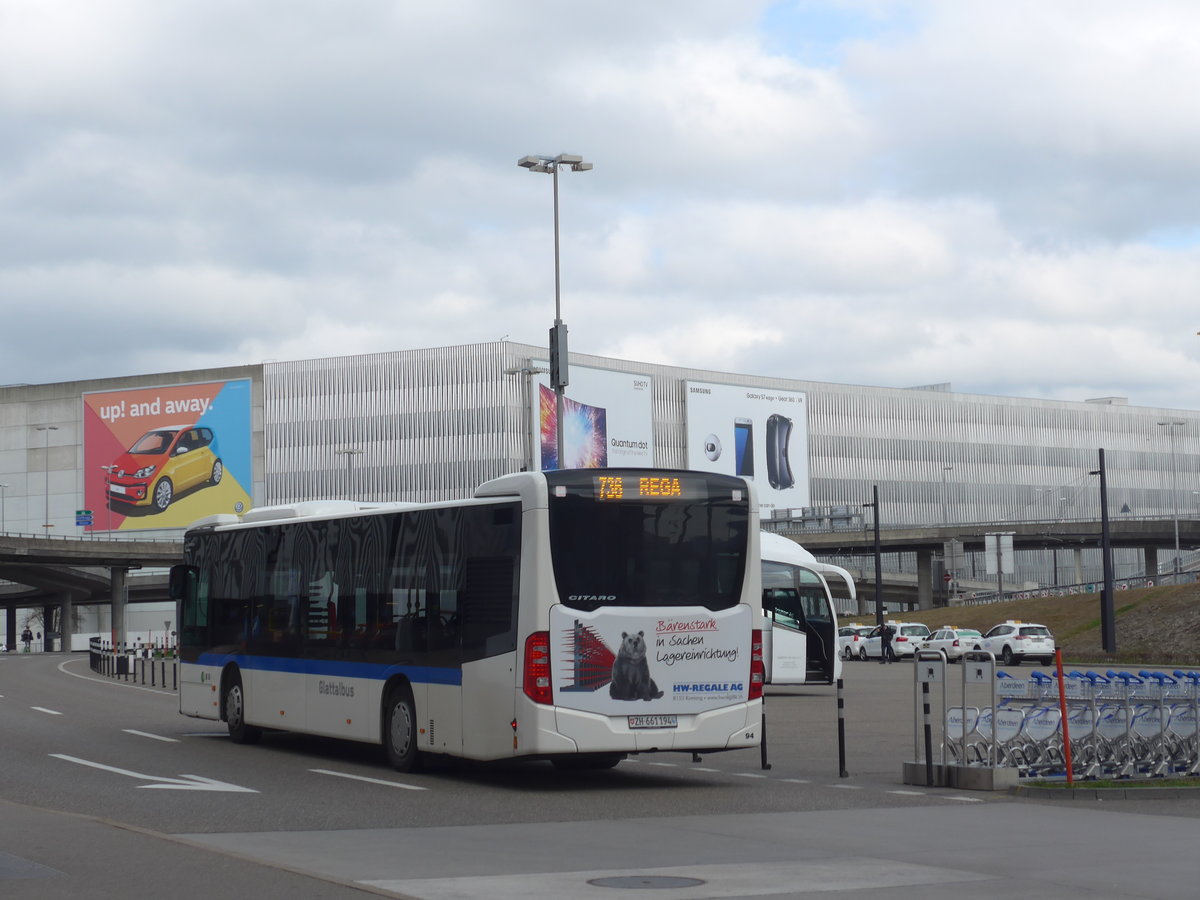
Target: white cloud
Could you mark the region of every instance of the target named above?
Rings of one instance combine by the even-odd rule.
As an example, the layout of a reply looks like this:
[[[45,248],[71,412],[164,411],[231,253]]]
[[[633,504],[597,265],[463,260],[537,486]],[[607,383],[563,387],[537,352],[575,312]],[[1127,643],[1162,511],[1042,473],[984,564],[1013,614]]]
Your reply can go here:
[[[484,0],[457,0],[426,7],[384,1],[155,4],[147,0],[11,0],[0,7],[0,167],[0,294],[11,311],[0,334],[0,382],[39,381],[492,340],[544,343],[554,301],[550,179],[515,167],[524,153],[582,152],[597,168],[560,178],[562,300],[576,351],[832,382],[907,385],[951,381],[958,389],[1039,396],[1124,395],[1136,403],[1195,406],[1200,354],[1194,289],[1200,270],[1200,130],[1189,86],[1200,81],[1200,12],[1192,3],[1016,0],[1003,4],[869,0],[806,5],[799,26],[805,55],[784,56],[769,29],[789,4],[620,0],[594,8],[534,3],[523,16]],[[133,328],[139,339],[100,343],[104,330]]]

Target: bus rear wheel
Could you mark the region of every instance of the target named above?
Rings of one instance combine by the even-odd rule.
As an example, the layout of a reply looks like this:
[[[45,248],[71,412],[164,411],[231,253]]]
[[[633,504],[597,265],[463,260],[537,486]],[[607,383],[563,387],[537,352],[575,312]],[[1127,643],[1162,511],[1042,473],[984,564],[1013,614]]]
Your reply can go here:
[[[233,672],[226,682],[224,701],[225,717],[230,737],[235,744],[253,744],[258,742],[262,735],[262,729],[245,723],[245,695],[239,673]]]
[[[417,737],[415,705],[411,691],[407,686],[402,685],[394,688],[389,692],[385,707],[385,718],[384,741],[389,764],[399,772],[412,772],[420,769],[420,754],[417,748]]]

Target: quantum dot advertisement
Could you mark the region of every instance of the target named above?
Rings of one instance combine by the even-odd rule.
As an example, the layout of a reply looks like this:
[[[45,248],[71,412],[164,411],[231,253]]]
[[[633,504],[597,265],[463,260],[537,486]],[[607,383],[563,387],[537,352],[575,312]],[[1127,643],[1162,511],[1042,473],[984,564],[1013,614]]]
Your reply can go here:
[[[251,505],[252,466],[251,445],[251,380],[236,380],[83,394],[85,507],[92,511],[92,525],[83,527],[89,531],[123,531],[185,527],[202,517],[218,513],[244,513]]]
[[[532,382],[533,435],[535,464],[543,471],[565,468],[650,467],[654,465],[652,410],[652,383],[649,376],[572,366],[569,373],[571,382],[564,391],[563,416],[564,459],[560,465],[557,449],[558,422],[556,396],[545,374],[538,375]],[[547,362],[531,361],[534,367],[548,368]]]

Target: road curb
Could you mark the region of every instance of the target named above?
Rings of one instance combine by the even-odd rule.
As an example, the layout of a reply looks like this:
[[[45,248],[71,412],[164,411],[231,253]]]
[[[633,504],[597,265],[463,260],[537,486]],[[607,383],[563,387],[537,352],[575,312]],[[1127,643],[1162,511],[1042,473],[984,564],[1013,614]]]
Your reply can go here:
[[[1068,800],[1130,800],[1134,799],[1153,800],[1195,798],[1200,795],[1200,782],[1196,786],[1113,788],[1058,788],[1023,786],[1010,787],[1008,793],[1012,796],[1033,799]]]

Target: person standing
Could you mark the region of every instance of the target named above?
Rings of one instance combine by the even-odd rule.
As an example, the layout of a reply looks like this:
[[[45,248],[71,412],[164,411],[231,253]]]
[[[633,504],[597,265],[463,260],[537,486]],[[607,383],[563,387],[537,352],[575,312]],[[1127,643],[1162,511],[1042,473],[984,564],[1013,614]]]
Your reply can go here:
[[[33,637],[30,627],[26,626],[23,631],[21,637],[24,644],[25,650],[26,653],[30,652],[30,647]]]
[[[890,624],[884,623],[881,629],[880,635],[881,645],[881,657],[880,664],[890,663],[896,661],[896,656],[892,644],[895,634],[895,630]]]

